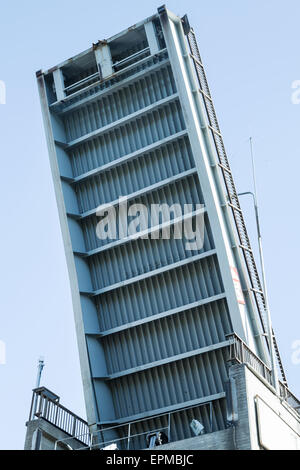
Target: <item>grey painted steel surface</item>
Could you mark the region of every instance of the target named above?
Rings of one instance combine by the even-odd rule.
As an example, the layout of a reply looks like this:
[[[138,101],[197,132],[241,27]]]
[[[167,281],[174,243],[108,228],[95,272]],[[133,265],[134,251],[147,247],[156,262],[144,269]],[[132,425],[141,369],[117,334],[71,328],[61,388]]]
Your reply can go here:
[[[37,75],[51,165],[69,272],[88,420],[91,425],[123,422],[186,406],[192,402],[213,399],[213,430],[223,430],[226,426],[226,408],[224,396],[224,384],[227,379],[225,336],[234,331],[265,361],[269,360],[259,316],[251,298],[249,285],[236,237],[212,143],[207,133],[207,123],[181,20],[166,10],[161,8],[158,14],[107,40],[101,42],[70,60]],[[95,212],[100,204],[113,203],[116,207],[119,196],[127,196],[130,201],[142,203],[149,207],[152,203],[190,204],[194,212],[197,204],[205,204],[205,236],[203,248],[187,252],[182,239],[120,239],[110,242],[97,238],[96,225],[100,221]],[[178,421],[176,431],[180,438],[191,436],[187,417]],[[233,272],[238,272],[246,304],[238,301]]]

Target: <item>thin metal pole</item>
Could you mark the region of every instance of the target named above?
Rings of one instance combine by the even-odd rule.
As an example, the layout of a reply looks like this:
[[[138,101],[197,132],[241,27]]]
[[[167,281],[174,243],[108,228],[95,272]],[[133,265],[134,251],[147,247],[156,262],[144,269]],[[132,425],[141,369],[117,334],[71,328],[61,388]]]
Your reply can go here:
[[[212,421],[213,419],[213,415],[212,417],[213,413],[212,402],[210,402],[210,431],[212,434],[213,430],[213,425]]]
[[[33,393],[32,398],[30,412],[29,416],[29,420],[30,422],[33,418],[35,411],[34,407],[35,403],[35,393]]]
[[[130,444],[131,428],[131,423],[129,423],[128,426],[128,437],[127,450],[131,449],[130,448]]]
[[[45,365],[44,358],[42,357],[40,357],[38,363],[38,369],[36,383],[36,387],[34,388],[39,388],[40,385],[42,372]]]
[[[271,317],[268,298],[265,269],[263,252],[262,237],[260,228],[259,213],[258,204],[257,187],[256,180],[255,163],[253,149],[252,137],[249,138],[253,181],[254,189],[254,193],[248,191],[248,192],[239,193],[239,197],[240,196],[248,194],[252,196],[254,205],[256,222],[258,242],[260,260],[262,277],[263,287],[265,302],[265,311],[267,323],[267,333],[269,341],[270,352],[271,366],[271,370],[272,374],[273,384],[278,395],[280,394],[278,376],[276,364],[276,357],[274,348],[273,337],[273,333]]]
[[[42,372],[45,365],[43,357],[40,357],[38,363],[38,368],[36,382],[35,388],[39,388],[40,385]],[[38,400],[36,393],[34,392],[33,398],[32,413],[31,419],[33,419],[36,413],[37,404]],[[40,396],[40,402],[42,398]]]
[[[169,413],[168,416],[168,442],[170,442],[171,438],[171,413]]]

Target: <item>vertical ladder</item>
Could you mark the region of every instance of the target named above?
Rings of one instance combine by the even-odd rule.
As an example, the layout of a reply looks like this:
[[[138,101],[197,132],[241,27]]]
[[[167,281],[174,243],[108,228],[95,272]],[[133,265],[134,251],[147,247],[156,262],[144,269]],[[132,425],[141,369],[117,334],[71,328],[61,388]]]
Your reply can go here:
[[[250,282],[250,288],[253,294],[262,325],[263,331],[266,332],[264,318],[266,307],[264,294],[250,242],[238,196],[223,141],[210,92],[204,68],[201,59],[194,31],[191,27],[186,32],[188,42],[190,50],[190,56],[193,62],[200,87],[199,92],[201,93],[207,116],[208,123],[208,127],[211,132],[219,162],[218,165],[222,172],[228,199],[228,204],[231,208],[239,240],[239,246],[242,251]],[[287,383],[275,336],[273,331],[273,341],[278,364],[284,384]]]

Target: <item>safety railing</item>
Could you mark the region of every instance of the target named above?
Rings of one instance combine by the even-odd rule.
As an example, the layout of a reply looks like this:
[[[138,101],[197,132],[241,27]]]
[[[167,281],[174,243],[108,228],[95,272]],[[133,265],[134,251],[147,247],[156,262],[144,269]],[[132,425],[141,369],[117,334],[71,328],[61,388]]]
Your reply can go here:
[[[150,49],[151,48],[147,47],[143,49],[136,52],[121,60],[114,62],[113,63],[113,67],[115,71],[121,70],[122,69],[126,67],[126,65],[129,65],[136,62],[142,58],[144,58],[150,55]]]
[[[213,402],[206,402],[178,409],[170,412],[154,415],[140,420],[132,421],[127,423],[109,427],[101,426],[103,428],[90,435],[88,444],[76,450],[100,450],[104,449],[125,450],[135,450],[154,447],[179,439],[176,433],[176,424],[177,420],[182,420],[182,413],[187,411],[191,423],[194,418],[200,427],[198,430],[199,434],[205,434],[213,432]],[[68,443],[71,442],[71,438],[56,441],[55,446],[56,450],[60,444],[69,447]],[[186,431],[189,435],[184,437],[192,437],[194,434],[190,426],[186,426]],[[202,407],[206,407],[205,420],[200,412]]]
[[[167,63],[168,59],[168,54],[165,47],[153,55],[147,55],[135,62],[129,64],[119,70],[114,72],[111,76],[102,79],[98,72],[71,85],[65,90],[67,94],[66,98],[62,101],[57,101],[51,104],[50,107],[53,111],[61,112],[63,110],[67,110],[68,106],[76,103],[80,103],[81,100],[108,89],[112,86],[143,71],[143,70],[150,69],[160,63]],[[80,87],[76,89],[77,85]]]
[[[247,363],[262,377],[270,384],[272,384],[272,376],[271,371],[268,367],[244,342],[238,335],[234,334],[226,335],[226,339],[231,340],[231,343],[229,347],[229,354],[228,361],[236,361],[240,363]]]
[[[231,342],[229,349],[228,361],[233,362],[244,363],[248,364],[262,377],[272,386],[272,376],[270,368],[254,353],[238,335],[233,333],[226,336],[226,339],[230,340]],[[284,400],[291,406],[300,414],[300,402],[297,398],[288,388],[283,382],[279,381],[280,396]]]
[[[283,382],[279,381],[280,395],[282,398],[300,414],[300,401],[288,388]]]
[[[63,406],[59,402],[59,397],[45,387],[41,387],[33,390],[33,393],[29,418],[30,421],[41,418],[55,426],[70,436],[86,445],[90,444],[89,428],[87,422]]]
[[[95,80],[99,81],[99,72],[96,72],[64,88],[65,92],[68,93],[72,93],[78,89],[81,88],[81,89],[88,85],[91,82],[95,82]]]

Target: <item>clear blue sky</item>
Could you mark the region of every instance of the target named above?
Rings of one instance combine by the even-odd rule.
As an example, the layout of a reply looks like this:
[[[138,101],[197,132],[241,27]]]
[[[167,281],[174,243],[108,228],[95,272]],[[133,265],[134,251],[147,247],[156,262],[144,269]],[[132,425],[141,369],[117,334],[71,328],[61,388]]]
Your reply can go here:
[[[158,0],[139,1],[53,0],[49,2],[12,0],[1,4],[0,27],[0,79],[5,81],[7,89],[7,105],[0,105],[1,204],[0,325],[0,339],[7,343],[7,365],[0,365],[0,449],[23,448],[26,422],[28,416],[32,389],[35,383],[37,358],[42,354],[47,360],[42,382],[59,395],[65,405],[80,415],[85,416],[83,397],[68,278],[43,129],[35,76],[35,70],[50,67],[91,46],[92,42],[108,37],[154,13],[160,4]],[[299,133],[300,107],[291,103],[291,83],[300,78],[299,32],[300,0],[211,0],[207,2],[199,0],[170,0],[167,4],[169,9],[181,15],[188,12],[191,23],[196,31],[239,192],[252,189],[249,154],[247,139],[251,133],[254,139],[266,266],[273,322],[292,391],[300,395],[300,366],[292,363],[292,342],[300,339],[299,286],[300,249],[299,244],[299,187],[300,164]],[[253,213],[249,201],[244,203],[251,234],[255,237]]]

